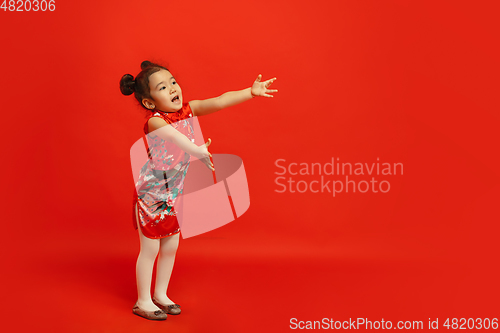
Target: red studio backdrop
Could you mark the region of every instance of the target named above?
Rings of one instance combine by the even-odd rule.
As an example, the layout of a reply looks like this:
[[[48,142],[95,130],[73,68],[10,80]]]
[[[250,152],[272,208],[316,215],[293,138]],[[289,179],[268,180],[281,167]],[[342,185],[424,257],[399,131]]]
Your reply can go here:
[[[307,329],[352,329],[355,321],[358,329],[382,329],[443,330],[487,328],[498,331],[499,305],[499,135],[499,7],[496,1],[211,1],[52,1],[53,10],[37,1],[3,1],[0,12],[2,143],[2,310],[1,331],[9,332],[282,332]],[[120,94],[119,81],[123,74],[138,75],[143,60],[164,63],[183,89],[184,100],[203,99],[250,87],[259,73],[264,79],[277,78],[272,87],[278,89],[273,98],[259,97],[198,119],[205,138],[212,138],[211,154],[235,154],[243,160],[250,196],[250,207],[240,218],[218,229],[180,241],[168,293],[170,298],[182,305],[182,314],[158,323],[131,314],[137,296],[135,269],[140,240],[131,223],[133,183],[130,162],[130,147],[141,138],[145,116],[134,97]]]

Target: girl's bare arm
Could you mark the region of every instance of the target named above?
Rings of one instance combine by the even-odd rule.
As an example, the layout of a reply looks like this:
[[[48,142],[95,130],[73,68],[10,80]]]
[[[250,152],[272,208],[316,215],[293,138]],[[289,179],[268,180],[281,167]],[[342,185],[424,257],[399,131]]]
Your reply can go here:
[[[195,116],[200,116],[207,115],[231,106],[236,105],[249,100],[256,96],[273,97],[267,93],[277,92],[276,88],[275,90],[266,89],[277,79],[275,78],[262,82],[260,82],[262,75],[259,75],[251,87],[237,91],[229,91],[217,97],[203,100],[193,100],[189,102],[192,111]]]
[[[154,131],[154,134],[158,136],[165,141],[173,143],[181,149],[187,153],[203,161],[210,169],[214,170],[213,165],[209,157],[213,156],[207,149],[211,142],[209,138],[207,143],[200,146],[198,146],[191,141],[183,134],[178,131],[173,127],[168,124],[162,119],[158,117],[151,117],[148,122],[149,131],[151,132]]]

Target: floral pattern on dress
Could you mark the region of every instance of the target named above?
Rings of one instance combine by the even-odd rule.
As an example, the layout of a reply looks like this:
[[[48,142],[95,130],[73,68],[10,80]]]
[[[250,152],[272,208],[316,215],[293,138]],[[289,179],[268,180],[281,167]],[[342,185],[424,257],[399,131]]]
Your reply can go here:
[[[141,169],[135,188],[133,200],[134,206],[133,223],[136,230],[137,224],[135,212],[135,204],[137,204],[141,230],[147,238],[161,238],[170,236],[180,232],[174,205],[177,199],[182,192],[184,180],[189,166],[190,155],[157,136],[153,137],[146,135],[148,148],[148,160]],[[148,120],[154,116],[159,116],[176,129],[194,142],[194,131],[191,123],[188,118],[193,116],[189,104],[185,103],[180,111],[172,113],[156,112],[151,114],[148,118],[144,127],[144,132],[148,135]]]

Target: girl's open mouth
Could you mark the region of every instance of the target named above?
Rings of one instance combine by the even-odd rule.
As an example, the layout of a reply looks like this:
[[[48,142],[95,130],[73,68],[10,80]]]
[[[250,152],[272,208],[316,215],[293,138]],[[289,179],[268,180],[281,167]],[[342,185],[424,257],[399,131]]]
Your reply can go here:
[[[178,101],[180,101],[179,96],[175,96],[172,100],[173,103],[174,101],[174,103]]]

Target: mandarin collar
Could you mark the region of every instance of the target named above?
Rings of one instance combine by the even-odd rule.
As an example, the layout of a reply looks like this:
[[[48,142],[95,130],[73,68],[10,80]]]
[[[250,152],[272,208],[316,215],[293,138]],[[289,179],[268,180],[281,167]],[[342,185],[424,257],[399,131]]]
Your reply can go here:
[[[177,111],[173,112],[167,112],[156,109],[153,110],[152,113],[158,112],[164,115],[172,115],[177,114],[182,111],[182,108]]]

